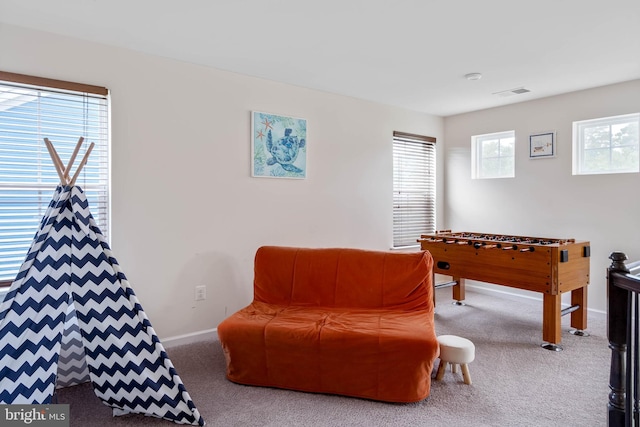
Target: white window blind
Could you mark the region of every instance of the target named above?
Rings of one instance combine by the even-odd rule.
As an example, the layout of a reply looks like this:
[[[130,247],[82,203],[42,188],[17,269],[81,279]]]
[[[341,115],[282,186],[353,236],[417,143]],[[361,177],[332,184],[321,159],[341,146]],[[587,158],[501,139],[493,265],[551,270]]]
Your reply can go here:
[[[417,241],[421,234],[435,233],[436,208],[435,197],[436,188],[435,173],[435,159],[436,139],[432,137],[411,134],[400,132],[394,132],[393,139],[393,248],[399,248],[418,245]]]
[[[86,193],[92,213],[103,233],[108,239],[108,172],[109,168],[108,133],[108,97],[106,89],[97,87],[0,72],[0,285],[8,285],[14,278],[25,257],[57,185],[59,179],[43,140],[47,138],[53,143],[64,165],[66,165],[80,136],[86,138],[72,169],[72,175],[91,141],[96,145],[76,182]]]

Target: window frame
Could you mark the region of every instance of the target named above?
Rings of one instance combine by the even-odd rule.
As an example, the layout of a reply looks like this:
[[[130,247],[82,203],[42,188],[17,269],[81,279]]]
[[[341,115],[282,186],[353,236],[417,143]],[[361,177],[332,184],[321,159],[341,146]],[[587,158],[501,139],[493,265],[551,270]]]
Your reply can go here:
[[[108,89],[104,87],[8,72],[0,71],[0,84],[3,88],[2,93],[7,95],[7,102],[17,97],[10,94],[12,86],[18,95],[23,91],[38,91],[37,95],[26,95],[38,99],[45,97],[83,100],[84,104],[82,108],[90,108],[94,105],[98,105],[100,109],[97,114],[100,118],[98,129],[99,138],[87,140],[72,169],[72,173],[79,164],[84,149],[92,142],[97,143],[87,165],[94,164],[93,168],[99,172],[98,184],[89,181],[81,182],[81,177],[78,182],[86,191],[97,197],[99,205],[92,208],[99,213],[96,218],[100,225],[105,238],[109,239],[110,219],[110,102]],[[61,136],[75,126],[88,126],[88,118],[69,121],[67,115],[63,116],[67,123],[63,124],[55,123],[61,134],[54,136],[42,133],[42,138],[33,138],[33,130],[41,126],[41,121],[49,116],[38,111],[36,115],[31,110],[27,113],[31,121],[20,129],[8,119],[1,128],[5,130],[0,136],[0,142],[6,147],[11,147],[11,139],[24,138],[26,145],[33,145],[33,151],[20,147],[23,153],[41,152],[45,145],[43,138],[47,136],[57,148],[68,146],[70,142],[68,137]],[[28,181],[12,177],[11,167],[6,168],[4,178],[0,177],[0,189],[8,195],[13,191],[42,192],[41,201],[35,202],[33,214],[42,209],[43,204],[45,211],[57,184],[51,184],[50,180],[42,181],[43,167],[34,164],[37,169],[28,177],[34,180]],[[0,278],[0,289],[5,289],[12,284],[13,279]],[[12,161],[9,154],[10,150],[0,155],[0,161],[7,165]],[[14,259],[23,248],[24,243],[20,243],[16,249],[11,249]],[[30,230],[33,219],[29,219],[23,230],[25,234]],[[2,269],[4,278],[10,270],[5,265]],[[76,135],[73,143],[74,147],[78,138],[85,135]],[[4,223],[11,226],[13,219],[9,219]],[[23,105],[24,103],[8,107],[9,109]],[[23,257],[27,255],[29,247],[27,245]],[[83,174],[89,173],[86,165]],[[62,158],[65,165],[68,158]],[[49,160],[48,155],[42,164]],[[34,236],[37,229],[37,225],[33,231]],[[18,229],[12,226],[11,230]]]
[[[472,166],[471,170],[472,174],[472,179],[490,179],[511,178],[515,178],[515,162],[516,140],[515,130],[506,130],[508,131],[503,131],[477,135],[472,135],[471,140],[472,162]],[[483,160],[489,158],[497,158],[499,163],[504,159],[509,158],[513,165],[510,174],[495,175],[495,176],[486,174],[483,167]],[[498,156],[490,157],[483,157],[482,142],[493,140],[498,138],[499,152]],[[501,145],[500,141],[504,139],[513,139],[513,148],[511,156],[501,155],[500,145]]]
[[[572,156],[572,175],[597,175],[627,173],[640,173],[640,138],[636,139],[635,143],[626,146],[635,146],[636,167],[632,168],[616,169],[612,167],[614,162],[613,157],[613,153],[615,149],[625,147],[625,145],[613,145],[612,127],[624,123],[636,123],[640,134],[640,112],[620,115],[612,116],[576,121],[572,123],[572,141],[573,145]],[[609,134],[608,147],[586,148],[585,133],[587,129],[596,127],[600,127],[605,126],[609,126]],[[608,150],[609,168],[598,170],[590,170],[585,162],[585,154],[591,150]]]
[[[392,249],[399,250],[419,247],[418,240],[421,234],[435,233],[436,224],[436,138],[404,132],[393,131],[393,206]],[[412,170],[403,171],[403,167],[412,166]],[[421,212],[424,207],[424,216],[415,216]],[[421,153],[424,157],[418,157]]]

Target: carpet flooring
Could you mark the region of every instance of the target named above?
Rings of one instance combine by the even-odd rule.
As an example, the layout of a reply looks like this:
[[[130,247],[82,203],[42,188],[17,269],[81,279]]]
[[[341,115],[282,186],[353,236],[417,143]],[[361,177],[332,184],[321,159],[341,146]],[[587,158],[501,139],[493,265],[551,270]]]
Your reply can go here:
[[[378,426],[505,426],[510,427],[541,426],[606,426],[610,353],[606,336],[606,319],[604,314],[589,313],[588,338],[569,334],[569,316],[563,317],[562,352],[554,352],[541,348],[542,301],[468,289],[465,307],[451,304],[451,289],[437,290],[436,327],[438,335],[455,334],[471,339],[476,347],[476,359],[469,365],[473,385],[464,385],[460,373],[447,372],[442,382],[433,380],[430,397],[420,402],[408,404],[393,404],[354,398],[234,384],[225,378],[225,361],[217,336],[202,342],[166,349],[194,403],[209,426],[320,426],[324,427],[345,426],[373,427]],[[171,426],[171,422],[139,415],[112,417],[110,408],[105,406],[95,397],[89,383],[57,391],[58,403],[70,403],[71,426]]]

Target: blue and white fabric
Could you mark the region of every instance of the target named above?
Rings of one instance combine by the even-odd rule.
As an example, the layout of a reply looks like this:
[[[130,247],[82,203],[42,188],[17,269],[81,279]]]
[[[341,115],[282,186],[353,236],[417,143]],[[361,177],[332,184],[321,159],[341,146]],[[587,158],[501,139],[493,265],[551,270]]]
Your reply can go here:
[[[129,413],[145,414],[184,424],[205,425],[127,280],[90,212],[85,194],[79,186],[58,186],[21,269],[0,307],[0,404],[51,404],[56,387],[76,384],[90,380],[97,396],[118,415]]]

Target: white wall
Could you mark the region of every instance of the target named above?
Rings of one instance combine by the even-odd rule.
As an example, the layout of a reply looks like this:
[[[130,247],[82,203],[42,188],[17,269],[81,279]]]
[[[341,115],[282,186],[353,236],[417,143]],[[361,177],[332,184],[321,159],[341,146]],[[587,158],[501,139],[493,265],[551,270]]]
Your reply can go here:
[[[589,307],[598,310],[606,310],[606,269],[610,263],[608,256],[613,251],[624,251],[633,260],[640,259],[640,202],[638,195],[640,174],[624,174],[572,176],[572,121],[640,112],[640,80],[628,82],[490,109],[445,118],[445,227],[455,230],[586,240],[591,242],[591,269],[589,291]],[[471,136],[506,130],[516,130],[516,178],[506,179],[471,180]],[[529,135],[543,131],[555,131],[557,138],[557,154],[555,158],[529,159]]]
[[[436,137],[440,143],[443,139],[443,118],[278,83],[11,26],[0,24],[0,70],[104,86],[112,92],[112,247],[160,338],[173,337],[214,328],[225,316],[249,303],[252,297],[253,257],[258,246],[267,244],[318,247],[351,247],[387,250],[392,242],[392,131],[397,130]],[[308,179],[302,180],[250,178],[250,112],[254,110],[308,119]],[[194,286],[207,285],[207,300],[194,302]],[[442,165],[442,148],[436,161]],[[443,192],[438,190],[440,207]],[[443,183],[441,168],[438,182]]]

